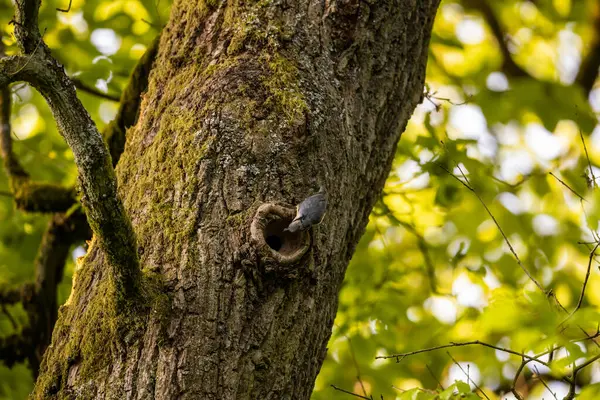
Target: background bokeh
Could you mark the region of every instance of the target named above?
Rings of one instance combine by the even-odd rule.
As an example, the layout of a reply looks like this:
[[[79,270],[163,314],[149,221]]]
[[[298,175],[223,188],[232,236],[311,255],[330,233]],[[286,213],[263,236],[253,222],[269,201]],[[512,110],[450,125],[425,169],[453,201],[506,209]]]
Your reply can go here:
[[[569,384],[559,379],[600,352],[600,346],[585,337],[596,334],[600,320],[600,283],[598,260],[589,254],[599,239],[600,193],[593,179],[600,178],[600,127],[600,88],[594,87],[600,59],[600,6],[596,0],[444,0],[440,6],[431,41],[424,101],[417,108],[399,144],[392,172],[346,275],[327,357],[315,386],[313,400],[353,398],[330,385],[367,397],[390,399],[445,398],[453,391],[469,393],[472,398],[511,399],[513,385],[526,399],[559,399],[567,395]],[[73,78],[101,93],[118,98],[133,66],[168,19],[169,0],[73,0],[69,13],[56,11],[57,7],[67,8],[68,0],[42,2],[40,25],[45,40]],[[39,94],[22,84],[13,86],[12,122],[17,156],[35,180],[74,185],[76,176],[71,153],[58,134],[50,112]],[[0,285],[16,285],[32,279],[34,258],[48,218],[14,210],[5,174],[0,172]],[[26,399],[34,380],[26,365],[6,366],[0,362],[0,399]],[[515,381],[522,357],[479,345],[447,348],[396,359],[375,359],[379,356],[416,351],[446,344],[477,340],[532,356],[556,347],[551,363],[547,355],[525,366]],[[101,129],[115,115],[119,103],[81,90],[79,96]],[[600,362],[581,369],[576,381],[581,399],[600,399]],[[0,308],[0,338],[16,333],[28,323],[21,305]],[[12,3],[0,1],[0,24],[8,53],[16,51],[11,27]],[[61,303],[69,296],[73,263],[71,259],[59,291]],[[578,304],[588,266],[591,272],[579,310],[566,320]],[[85,250],[78,245],[73,251],[73,260]],[[525,273],[525,268],[542,287],[541,291]]]

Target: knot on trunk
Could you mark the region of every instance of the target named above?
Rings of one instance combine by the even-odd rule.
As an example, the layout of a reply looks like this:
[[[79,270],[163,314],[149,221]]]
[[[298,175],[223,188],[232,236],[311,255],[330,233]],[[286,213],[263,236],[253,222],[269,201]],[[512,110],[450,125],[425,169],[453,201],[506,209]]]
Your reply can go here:
[[[281,264],[289,264],[299,261],[309,248],[309,234],[305,231],[294,232],[284,231],[295,217],[296,212],[294,208],[270,203],[265,203],[258,208],[251,224],[251,236],[258,249],[269,252],[271,257],[277,262]]]

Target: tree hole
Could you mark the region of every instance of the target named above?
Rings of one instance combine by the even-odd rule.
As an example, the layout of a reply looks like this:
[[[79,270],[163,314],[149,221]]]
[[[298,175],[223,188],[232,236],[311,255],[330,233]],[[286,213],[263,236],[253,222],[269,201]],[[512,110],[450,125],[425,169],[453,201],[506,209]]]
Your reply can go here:
[[[305,232],[297,232],[293,233],[285,231],[293,219],[287,218],[282,218],[276,215],[272,215],[273,219],[268,222],[264,230],[264,237],[266,242],[269,247],[285,256],[290,256],[304,245]]]
[[[281,206],[270,203],[266,203],[259,208],[253,221],[251,229],[254,240],[271,250],[271,254],[279,261],[283,263],[293,262],[299,260],[308,248],[309,241],[307,232],[296,232],[292,233],[284,230],[288,227],[295,215],[295,209]]]

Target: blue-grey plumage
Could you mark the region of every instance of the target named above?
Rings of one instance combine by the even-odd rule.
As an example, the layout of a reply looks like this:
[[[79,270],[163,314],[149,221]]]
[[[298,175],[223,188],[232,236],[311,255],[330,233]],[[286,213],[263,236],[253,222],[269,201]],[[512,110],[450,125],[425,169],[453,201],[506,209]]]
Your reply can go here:
[[[311,226],[319,224],[323,219],[326,211],[327,203],[327,198],[325,190],[323,186],[321,186],[318,193],[311,196],[302,201],[296,208],[297,212],[296,217],[284,231],[288,231],[292,233],[310,228]]]

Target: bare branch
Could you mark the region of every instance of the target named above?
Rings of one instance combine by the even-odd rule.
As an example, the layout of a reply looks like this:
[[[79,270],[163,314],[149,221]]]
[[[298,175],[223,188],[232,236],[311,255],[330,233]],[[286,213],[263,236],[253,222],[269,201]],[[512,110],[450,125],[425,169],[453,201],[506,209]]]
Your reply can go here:
[[[592,164],[590,160],[586,144],[581,129],[579,131],[580,136],[588,163],[589,168],[591,177],[591,183],[590,187],[597,187],[596,177],[594,175]],[[598,50],[599,58],[600,60],[600,47]],[[598,69],[598,67],[596,67],[596,72]],[[599,39],[598,38],[600,44],[600,37]],[[586,176],[586,178],[588,178],[589,179],[590,178]],[[600,18],[598,21],[599,21],[600,24]]]
[[[56,8],[57,11],[68,13],[70,11],[72,4],[72,0],[69,0],[69,4],[67,8],[67,9]]]
[[[0,358],[9,368],[16,363],[24,361],[28,359],[31,346],[25,335],[19,334],[15,334],[7,337],[0,338]]]
[[[0,304],[14,304],[20,302],[27,302],[31,297],[33,293],[33,286],[29,284],[25,284],[17,287],[0,287]]]
[[[114,165],[116,165],[124,149],[126,130],[136,122],[141,101],[141,94],[147,89],[148,83],[148,77],[157,52],[160,39],[160,35],[158,35],[138,62],[131,74],[128,84],[122,93],[118,112],[113,121],[108,124],[102,133],[104,139],[108,146],[112,159]]]
[[[71,80],[76,88],[84,92],[103,99],[116,102],[119,102],[120,97],[115,95],[107,94],[109,93],[104,93],[86,84],[82,81],[77,78],[72,77]]]
[[[567,184],[550,171],[549,174],[550,175],[553,177],[560,183],[568,189],[576,196],[582,201],[587,202],[585,199]]]
[[[399,362],[406,357],[413,355],[447,348],[467,346],[475,345],[479,345],[497,350],[511,354],[519,356],[528,360],[533,361],[539,362],[544,365],[548,365],[539,359],[540,356],[532,356],[509,349],[497,346],[484,342],[477,340],[473,341],[463,342],[451,342],[450,344],[438,346],[430,348],[418,350],[413,352],[401,353],[383,356],[378,356],[374,359],[395,359]]]
[[[468,180],[461,169],[461,172],[466,181],[466,182],[460,179],[450,171],[442,165],[438,164],[439,167],[445,171],[459,182],[474,194],[485,209],[488,214],[492,219],[495,224],[499,230],[510,250],[517,262],[517,263],[530,279],[542,292],[546,294],[545,290],[540,283],[536,280],[528,269],[524,266],[513,247],[510,241],[493,214],[479,195],[469,183]]]
[[[428,371],[433,378],[435,380],[442,391],[446,389],[444,387],[439,380],[435,375],[431,369],[428,364],[425,364]]]
[[[513,56],[509,49],[506,39],[506,34],[488,1],[486,0],[467,0],[466,4],[474,9],[478,10],[482,15],[484,19],[489,26],[497,42],[503,57],[502,71],[512,77],[530,77],[530,75],[514,61]]]
[[[354,393],[338,387],[334,385],[331,385],[332,388],[336,390],[350,395],[359,398],[369,400],[373,400],[373,398],[371,397],[367,397]]]
[[[452,356],[447,350],[447,355],[451,358],[455,365],[457,365],[462,372],[466,375],[468,381],[471,381],[477,390],[482,393],[484,397],[488,400],[490,400],[489,396],[478,386],[476,382],[472,380],[470,376],[462,367]]]
[[[349,345],[351,354],[356,371],[356,378],[361,386],[364,395],[367,396],[366,388],[365,387],[363,382],[361,378],[360,368],[355,356],[354,350],[351,339],[350,337],[346,335]]]
[[[598,242],[590,253],[588,263],[586,274],[582,287],[582,288],[579,299],[577,305],[575,309],[570,315],[574,314],[577,310],[579,310],[582,304],[584,297],[587,284],[590,275],[591,269],[591,265],[596,251],[600,245]]]
[[[578,74],[575,82],[581,86],[587,96],[591,91],[597,78],[600,65],[600,12],[596,11],[593,19],[594,35],[590,44],[588,52],[586,56],[582,61]]]
[[[553,396],[556,400],[558,400],[556,393],[552,392],[552,391],[543,378],[539,373],[537,366],[534,366],[533,369],[534,369],[536,378],[540,381],[543,385]]]

